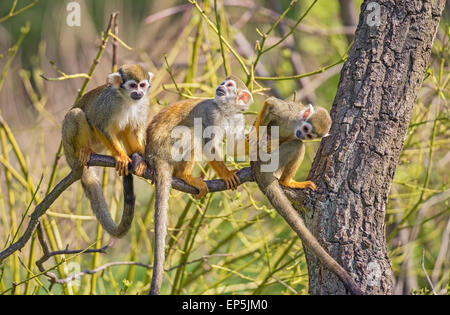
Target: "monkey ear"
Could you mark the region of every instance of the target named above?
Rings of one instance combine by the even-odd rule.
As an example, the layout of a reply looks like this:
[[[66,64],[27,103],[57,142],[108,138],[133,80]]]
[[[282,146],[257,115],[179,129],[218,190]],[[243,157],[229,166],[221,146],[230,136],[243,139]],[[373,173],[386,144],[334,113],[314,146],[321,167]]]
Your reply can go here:
[[[300,118],[305,121],[309,119],[309,118],[314,112],[314,107],[310,104],[306,107],[307,108],[302,111],[301,112]]]
[[[253,97],[251,93],[247,90],[242,90],[238,95],[237,100],[237,104],[243,106],[248,106],[252,104],[253,102]]]
[[[152,72],[148,72],[148,82],[151,83],[154,77],[154,74]]]
[[[123,84],[121,75],[117,72],[108,75],[107,83],[116,89],[117,89]]]

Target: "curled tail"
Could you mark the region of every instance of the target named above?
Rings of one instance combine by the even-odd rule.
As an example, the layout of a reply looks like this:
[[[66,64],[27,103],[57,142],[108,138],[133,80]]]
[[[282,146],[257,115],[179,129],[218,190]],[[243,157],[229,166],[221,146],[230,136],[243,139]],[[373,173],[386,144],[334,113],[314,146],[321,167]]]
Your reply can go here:
[[[168,209],[172,177],[170,167],[168,163],[164,161],[158,161],[155,165],[155,217],[154,221],[155,227],[155,241],[154,254],[153,273],[150,292],[151,295],[159,295],[163,279],[165,255],[165,241],[167,233]]]
[[[93,169],[84,168],[81,181],[85,194],[90,201],[91,207],[98,220],[106,231],[113,237],[120,238],[124,236],[130,229],[134,216],[135,198],[134,193],[133,178],[131,174],[127,175],[123,177],[124,201],[124,208],[121,221],[118,225],[112,219],[103,193],[102,186]]]

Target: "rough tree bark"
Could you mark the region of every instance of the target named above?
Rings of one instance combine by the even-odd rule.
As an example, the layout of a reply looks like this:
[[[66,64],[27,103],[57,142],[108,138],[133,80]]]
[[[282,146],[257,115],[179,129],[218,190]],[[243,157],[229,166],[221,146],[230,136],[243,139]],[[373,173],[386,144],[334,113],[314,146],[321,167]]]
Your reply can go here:
[[[318,192],[296,192],[293,200],[296,207],[304,212],[307,226],[332,256],[346,269],[350,272],[356,281],[367,294],[393,294],[393,274],[386,247],[385,230],[385,212],[389,192],[407,131],[418,91],[421,86],[429,60],[432,46],[446,0],[367,0],[362,4],[360,17],[354,44],[349,53],[349,57],[342,70],[337,94],[331,112],[333,123],[329,137],[323,139],[309,175],[310,179],[318,183]],[[306,250],[309,275],[309,289],[311,294],[347,294],[342,284],[334,275],[322,267],[319,261]],[[371,26],[375,12],[372,4],[379,5],[380,25]]]

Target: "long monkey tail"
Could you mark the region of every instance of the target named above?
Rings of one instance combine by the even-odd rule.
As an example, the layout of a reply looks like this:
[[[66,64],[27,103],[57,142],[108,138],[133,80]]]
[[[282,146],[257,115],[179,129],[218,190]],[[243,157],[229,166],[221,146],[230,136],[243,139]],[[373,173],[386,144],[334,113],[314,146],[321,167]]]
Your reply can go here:
[[[168,210],[172,176],[171,170],[169,164],[165,161],[157,161],[154,166],[155,166],[155,213],[154,221],[155,231],[155,240],[154,255],[153,272],[151,286],[149,294],[152,295],[158,295],[162,284],[164,271],[165,251],[165,241],[167,233]]]
[[[325,266],[337,276],[343,283],[347,290],[354,295],[360,295],[364,294],[357,284],[345,269],[340,265],[328,254],[315,237],[308,229],[299,213],[295,210],[287,197],[284,193],[278,181],[273,175],[272,173],[264,173],[260,171],[260,162],[252,162],[251,164],[255,180],[260,188],[268,198],[270,202],[277,211],[286,221],[298,235],[305,246],[313,252],[313,253],[321,262]]]
[[[124,236],[130,229],[134,216],[135,200],[133,178],[131,174],[123,176],[124,202],[124,208],[121,220],[118,226],[112,219],[103,193],[102,186],[93,169],[84,168],[81,181],[85,194],[90,201],[91,207],[98,220],[106,231],[113,237],[120,238]]]

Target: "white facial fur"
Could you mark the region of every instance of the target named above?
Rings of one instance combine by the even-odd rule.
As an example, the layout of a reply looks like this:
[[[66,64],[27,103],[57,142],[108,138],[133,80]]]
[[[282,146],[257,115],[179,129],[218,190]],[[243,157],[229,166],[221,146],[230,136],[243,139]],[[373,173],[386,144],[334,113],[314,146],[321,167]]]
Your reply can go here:
[[[215,99],[216,103],[223,106],[235,105],[236,109],[239,111],[243,111],[247,109],[253,101],[252,94],[247,90],[242,90],[238,92],[237,83],[233,80],[229,79],[222,82],[216,90]]]
[[[294,132],[294,136],[299,139],[302,140],[308,139],[309,140],[315,138],[314,132],[313,131],[313,127],[308,121],[308,120],[314,112],[314,108],[310,103],[305,109],[300,112],[299,124],[297,128],[295,128]]]
[[[151,81],[154,76],[150,71],[148,74],[148,80],[144,80],[137,82],[134,80],[129,80],[125,82],[122,82],[122,78],[119,72],[108,75],[108,84],[109,84],[116,89],[133,101],[140,101],[147,93],[151,85]]]

